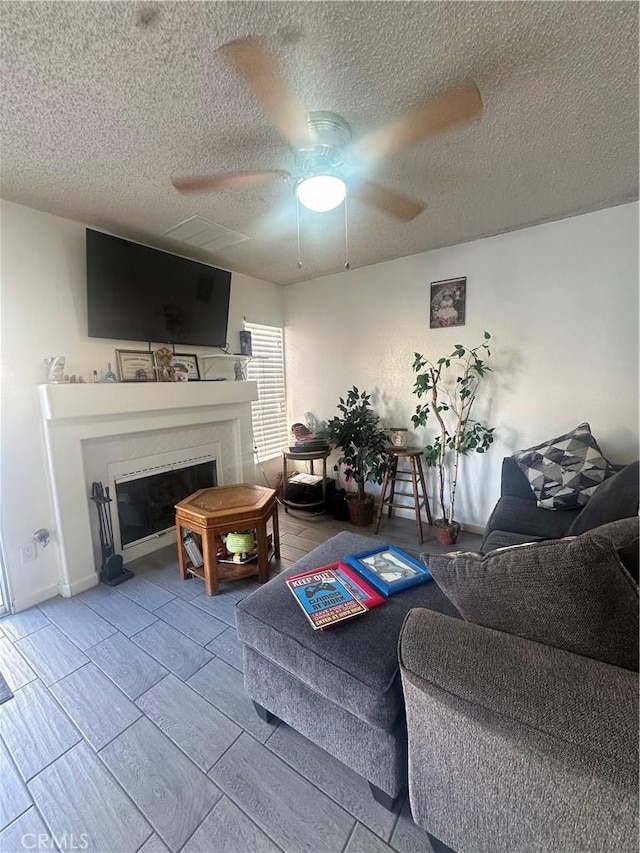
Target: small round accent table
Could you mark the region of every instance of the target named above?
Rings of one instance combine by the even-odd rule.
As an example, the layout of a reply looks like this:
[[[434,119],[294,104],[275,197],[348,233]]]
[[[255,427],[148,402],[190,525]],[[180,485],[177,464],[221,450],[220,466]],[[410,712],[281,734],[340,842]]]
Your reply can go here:
[[[176,531],[180,577],[185,580],[191,574],[204,580],[207,595],[217,595],[219,581],[248,577],[258,574],[259,583],[269,581],[269,561],[271,556],[280,557],[278,518],[278,505],[275,490],[252,484],[237,484],[199,490],[176,505]],[[216,535],[255,529],[258,555],[256,561],[239,564],[218,562],[217,556]],[[203,567],[195,567],[186,563],[182,537],[183,529],[199,534],[202,541]],[[273,534],[272,543],[270,548],[267,527],[268,519],[272,520]]]
[[[283,460],[282,501],[286,513],[289,508],[298,509],[308,509],[322,506],[324,511],[326,503],[327,459],[332,452],[329,448],[319,450],[303,452],[295,452],[285,449],[282,450]],[[288,460],[306,461],[309,463],[310,473],[314,474],[314,460],[322,460],[322,482],[321,484],[322,496],[321,500],[303,503],[301,502],[294,502],[287,499],[288,473]]]
[[[378,533],[384,507],[388,507],[387,516],[392,518],[392,508],[411,508],[410,504],[394,502],[399,498],[413,500],[419,543],[423,543],[421,508],[426,510],[428,524],[432,525],[432,520],[426,488],[422,463],[423,449],[412,447],[390,447],[385,450],[388,457],[386,470],[383,481],[380,500],[377,510],[374,525],[374,533]],[[410,482],[412,486],[412,493],[396,492],[396,486],[397,482]],[[408,470],[398,470],[398,463],[401,459],[406,460],[409,466]],[[420,486],[421,496],[418,487]]]

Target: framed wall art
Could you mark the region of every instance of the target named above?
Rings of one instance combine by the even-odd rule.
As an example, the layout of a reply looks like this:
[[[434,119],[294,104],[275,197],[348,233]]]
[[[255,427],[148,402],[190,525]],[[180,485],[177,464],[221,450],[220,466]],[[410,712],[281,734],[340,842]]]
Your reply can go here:
[[[157,378],[153,352],[144,351],[137,351],[116,349],[116,360],[120,381],[125,382],[156,382]]]
[[[466,287],[467,280],[465,276],[451,279],[432,282],[430,286],[430,328],[444,328],[465,325]]]

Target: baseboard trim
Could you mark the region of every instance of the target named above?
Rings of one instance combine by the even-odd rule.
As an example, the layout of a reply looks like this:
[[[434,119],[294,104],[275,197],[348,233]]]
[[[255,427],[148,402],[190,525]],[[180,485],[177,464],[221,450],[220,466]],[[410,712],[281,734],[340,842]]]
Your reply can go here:
[[[77,595],[95,586],[100,582],[97,573],[94,572],[70,584],[59,584],[59,594],[64,597],[67,598]]]
[[[35,606],[58,595],[59,591],[58,585],[52,585],[30,593],[26,596],[12,600],[12,613],[20,612]]]
[[[394,508],[394,516],[410,520],[415,521],[415,511],[413,507],[401,507],[399,508]],[[485,527],[481,525],[469,523],[461,523],[461,530],[480,535],[484,535]],[[422,510],[423,529],[428,530],[428,525],[426,519],[426,514],[424,510]],[[386,519],[386,515],[383,515],[382,522]]]

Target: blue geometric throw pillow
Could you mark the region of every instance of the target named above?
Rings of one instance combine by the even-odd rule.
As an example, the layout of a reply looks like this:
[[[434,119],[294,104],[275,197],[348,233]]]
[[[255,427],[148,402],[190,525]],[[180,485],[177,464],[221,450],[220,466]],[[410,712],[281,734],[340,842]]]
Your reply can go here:
[[[578,508],[585,505],[598,485],[615,473],[614,467],[603,456],[588,423],[583,423],[570,432],[531,448],[514,453],[513,457],[527,478],[536,496],[538,506],[545,509],[565,510]]]

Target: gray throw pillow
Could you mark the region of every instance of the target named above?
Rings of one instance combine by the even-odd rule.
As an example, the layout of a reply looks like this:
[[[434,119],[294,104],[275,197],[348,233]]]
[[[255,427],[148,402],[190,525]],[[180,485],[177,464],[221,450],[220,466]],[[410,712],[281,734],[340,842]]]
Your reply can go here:
[[[527,478],[535,495],[539,508],[562,510],[573,509],[586,505],[591,495],[600,484],[614,473],[614,468],[603,456],[588,423],[582,423],[572,431],[539,445],[511,454]]]
[[[587,504],[574,521],[568,531],[568,535],[578,535],[604,524],[632,516],[637,516],[639,501],[639,461],[628,465],[601,483],[593,492]]]
[[[493,551],[484,556],[474,553],[456,553],[425,556],[435,581],[465,619],[471,622],[632,670],[638,671],[638,589],[623,566],[611,541],[603,537],[591,535],[580,537],[530,543]]]

